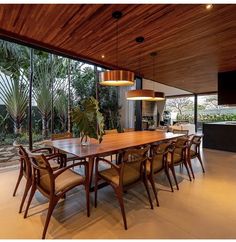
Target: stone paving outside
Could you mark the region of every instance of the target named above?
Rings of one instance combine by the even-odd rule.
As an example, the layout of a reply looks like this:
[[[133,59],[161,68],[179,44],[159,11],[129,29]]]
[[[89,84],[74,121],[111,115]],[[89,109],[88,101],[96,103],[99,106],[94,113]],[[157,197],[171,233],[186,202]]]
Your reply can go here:
[[[19,163],[18,158],[19,160],[17,153],[17,149],[11,145],[3,145],[5,146],[0,146],[0,168],[16,165]]]

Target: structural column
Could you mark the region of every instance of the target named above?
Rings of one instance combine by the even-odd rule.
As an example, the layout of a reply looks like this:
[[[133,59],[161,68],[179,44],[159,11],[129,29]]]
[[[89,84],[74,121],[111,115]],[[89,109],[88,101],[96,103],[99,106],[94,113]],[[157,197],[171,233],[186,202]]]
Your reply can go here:
[[[70,132],[72,132],[72,128],[71,113],[71,78],[70,74],[71,70],[71,63],[69,58],[68,60],[68,132],[72,133]]]
[[[54,83],[53,72],[52,67],[53,69],[53,63],[52,54],[50,54],[51,70],[51,134],[55,133],[54,132]]]
[[[197,105],[198,107],[197,99],[198,95],[196,94],[194,94],[194,120],[195,128],[195,132],[197,132],[197,120],[198,118],[197,119],[198,114]]]
[[[29,140],[29,150],[32,150],[33,145],[32,136],[32,93],[33,77],[33,59],[34,51],[31,47],[30,54],[30,70],[29,87],[29,97],[28,116],[28,124]]]
[[[136,101],[135,102],[135,130],[137,131],[142,130],[142,101],[140,100]],[[139,90],[137,89],[142,89],[142,82],[143,82],[141,77],[136,76],[136,89]]]

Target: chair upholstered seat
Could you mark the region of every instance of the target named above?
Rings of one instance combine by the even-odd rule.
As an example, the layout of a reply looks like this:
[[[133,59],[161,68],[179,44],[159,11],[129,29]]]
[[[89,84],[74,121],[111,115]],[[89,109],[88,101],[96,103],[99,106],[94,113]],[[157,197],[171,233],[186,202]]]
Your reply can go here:
[[[174,153],[173,159],[173,163],[175,164],[181,162],[182,160],[181,155],[177,153]],[[168,153],[167,158],[167,162],[170,163],[171,163],[171,155],[172,154]]]
[[[190,149],[190,157],[195,157],[197,154],[195,150]]]
[[[123,183],[124,186],[132,183],[136,181],[140,178],[140,172],[139,167],[135,166],[135,164],[126,164],[126,166],[124,170]],[[99,172],[99,175],[105,179],[115,184],[115,185],[119,185],[119,175],[115,168],[113,167],[110,168]]]
[[[154,159],[153,160],[153,171],[154,173],[163,169],[163,163],[162,158],[163,160],[163,155],[156,155]],[[149,174],[150,174],[151,167],[151,163],[148,159],[147,161],[146,166],[146,173]]]
[[[59,168],[60,167],[60,163],[59,165],[56,160],[49,160],[49,163],[52,169],[55,170]]]
[[[73,171],[69,169],[68,169],[57,177],[55,180],[55,193],[57,194],[60,192],[62,192],[78,184],[78,183],[82,183],[84,181],[84,177]],[[47,174],[40,176],[40,186],[44,188],[46,191],[50,191],[50,179],[48,174]]]

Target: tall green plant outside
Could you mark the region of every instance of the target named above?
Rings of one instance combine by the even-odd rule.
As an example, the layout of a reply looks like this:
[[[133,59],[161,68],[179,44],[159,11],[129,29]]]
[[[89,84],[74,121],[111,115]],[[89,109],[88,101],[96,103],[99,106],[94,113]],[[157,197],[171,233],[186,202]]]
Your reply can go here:
[[[14,79],[0,72],[0,75],[2,80],[0,83],[0,87],[1,95],[0,97],[2,101],[6,107],[6,109],[10,116],[14,124],[14,134],[17,135],[21,133],[22,123],[26,116],[26,111],[28,103],[28,85],[27,81],[23,75],[22,73],[19,79]]]
[[[34,99],[36,102],[42,118],[42,135],[47,138],[49,131],[49,123],[51,116],[52,108],[51,103],[53,97],[53,102],[58,101],[58,90],[60,89],[63,82],[63,78],[65,77],[65,72],[66,68],[64,67],[65,62],[63,58],[58,59],[58,58],[49,59],[49,55],[40,58],[40,54],[35,61],[34,80],[34,84],[33,93]]]

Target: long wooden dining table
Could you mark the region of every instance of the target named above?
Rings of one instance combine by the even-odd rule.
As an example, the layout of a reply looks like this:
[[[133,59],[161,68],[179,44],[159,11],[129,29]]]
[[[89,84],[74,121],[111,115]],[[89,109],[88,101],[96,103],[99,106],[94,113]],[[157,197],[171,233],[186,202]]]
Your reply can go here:
[[[93,176],[94,161],[96,157],[102,157],[114,154],[124,150],[141,146],[149,144],[171,140],[184,135],[182,134],[177,134],[169,133],[158,131],[132,131],[134,132],[116,133],[108,134],[103,136],[103,141],[99,144],[97,140],[91,138],[90,144],[81,146],[80,138],[73,138],[57,140],[50,141],[50,145],[56,149],[73,155],[79,158],[83,158],[88,160],[89,164],[89,169],[90,189],[91,185]]]

